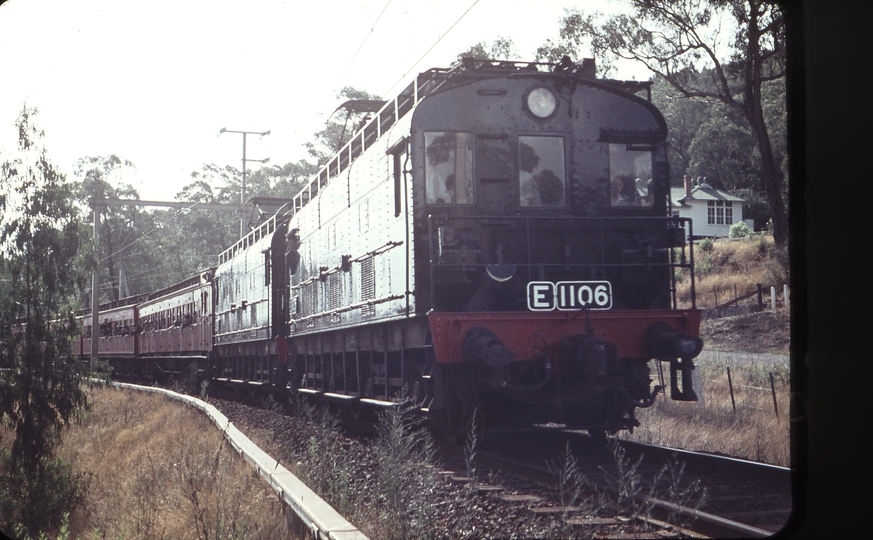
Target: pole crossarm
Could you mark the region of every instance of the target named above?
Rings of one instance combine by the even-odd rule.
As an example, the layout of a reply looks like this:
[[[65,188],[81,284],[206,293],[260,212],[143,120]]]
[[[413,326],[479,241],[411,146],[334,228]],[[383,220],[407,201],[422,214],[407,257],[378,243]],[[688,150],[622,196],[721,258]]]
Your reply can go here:
[[[149,206],[179,208],[191,208],[221,211],[240,212],[244,206],[232,204],[168,201],[154,201],[135,199],[110,199],[90,198],[89,201],[90,208],[113,206]]]

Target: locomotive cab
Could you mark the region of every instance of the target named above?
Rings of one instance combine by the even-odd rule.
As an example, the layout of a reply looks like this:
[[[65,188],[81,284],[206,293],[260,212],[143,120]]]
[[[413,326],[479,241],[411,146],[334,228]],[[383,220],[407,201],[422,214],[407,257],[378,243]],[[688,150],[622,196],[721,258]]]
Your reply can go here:
[[[665,148],[666,124],[658,109],[634,92],[647,90],[647,83],[595,80],[592,63],[545,72],[532,67],[475,62],[417,106],[412,120],[411,135],[418,311],[428,313],[443,384],[468,395],[458,400],[515,417],[537,410],[532,421],[552,419],[556,409],[567,424],[587,427],[593,431],[614,431],[639,425],[633,417],[634,408],[650,406],[662,387],[650,388],[649,359],[670,362],[672,399],[697,400],[692,384],[693,359],[700,351],[698,310],[676,310],[674,268],[690,268],[687,260],[676,262],[671,249],[685,239],[686,220],[668,217],[669,170]],[[476,380],[462,389],[458,380]]]
[[[420,309],[446,311],[527,310],[527,283],[534,281],[605,280],[624,283],[612,291],[612,304],[619,309],[669,309],[669,275],[662,265],[668,262],[669,239],[665,219],[669,168],[663,142],[667,131],[662,117],[648,101],[603,82],[561,72],[547,74],[518,70],[499,78],[475,78],[476,70],[423,101],[415,111],[412,124],[413,170],[418,237],[428,240],[416,252],[420,265],[431,270],[422,276],[427,289],[419,292]]]

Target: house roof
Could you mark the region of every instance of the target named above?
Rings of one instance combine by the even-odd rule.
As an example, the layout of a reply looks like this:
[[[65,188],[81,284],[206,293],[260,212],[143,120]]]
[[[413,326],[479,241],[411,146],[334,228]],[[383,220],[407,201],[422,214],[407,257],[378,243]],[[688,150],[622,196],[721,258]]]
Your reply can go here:
[[[670,195],[674,206],[688,206],[686,201],[695,200],[703,201],[718,200],[744,203],[744,199],[732,195],[724,191],[712,187],[705,183],[701,183],[693,188],[690,195],[686,195],[684,187],[672,187],[670,191]]]

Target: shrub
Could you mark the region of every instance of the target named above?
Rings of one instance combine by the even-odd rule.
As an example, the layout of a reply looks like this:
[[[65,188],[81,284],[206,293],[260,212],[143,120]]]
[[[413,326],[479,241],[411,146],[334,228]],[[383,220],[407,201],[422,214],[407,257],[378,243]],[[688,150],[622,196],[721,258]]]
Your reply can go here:
[[[696,258],[694,268],[695,266],[695,271],[699,274],[703,274],[711,271],[713,267],[713,257],[710,253],[706,253]]]
[[[61,525],[64,515],[72,512],[83,500],[90,484],[90,476],[82,473],[75,472],[69,463],[57,457],[46,457],[41,459],[35,471],[29,472],[23,467],[13,461],[8,450],[3,449],[0,455],[0,509],[6,527],[17,525],[18,530],[34,535]]]
[[[748,226],[745,222],[739,222],[732,224],[729,230],[729,238],[745,238],[750,236],[753,232]]]
[[[714,245],[713,241],[709,238],[705,238],[699,242],[698,247],[699,250],[705,253],[710,253],[714,250]]]

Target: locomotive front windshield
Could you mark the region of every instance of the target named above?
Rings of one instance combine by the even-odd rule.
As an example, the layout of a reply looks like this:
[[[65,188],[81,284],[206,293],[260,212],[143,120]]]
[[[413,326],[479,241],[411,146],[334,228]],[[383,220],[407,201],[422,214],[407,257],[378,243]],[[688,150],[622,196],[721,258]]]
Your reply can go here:
[[[481,183],[505,183],[516,182],[518,203],[522,207],[561,207],[566,205],[566,180],[564,138],[560,136],[517,136],[517,173],[513,169],[512,165],[516,160],[511,151],[512,143],[508,136],[499,134],[481,134],[475,138],[475,179]],[[474,204],[474,138],[470,133],[426,132],[426,180],[427,200],[428,204]]]
[[[563,137],[547,136],[520,136],[518,145],[519,159],[519,189],[521,206],[565,206],[565,174],[564,141]]]

